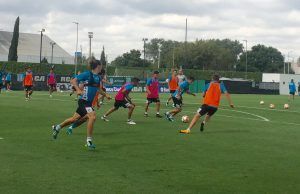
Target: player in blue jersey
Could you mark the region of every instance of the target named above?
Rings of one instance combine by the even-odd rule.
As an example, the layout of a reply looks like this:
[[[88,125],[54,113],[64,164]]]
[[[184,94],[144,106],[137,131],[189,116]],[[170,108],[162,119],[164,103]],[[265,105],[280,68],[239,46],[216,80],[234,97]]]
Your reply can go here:
[[[7,73],[5,77],[5,80],[6,90],[9,91],[11,90],[11,83],[12,79],[11,81],[12,77],[11,79],[11,73]]]
[[[174,116],[182,111],[182,95],[185,93],[195,96],[195,94],[191,93],[189,89],[189,85],[193,83],[194,82],[194,78],[192,77],[188,77],[187,80],[186,80],[179,84],[179,86],[177,90],[172,94],[172,99],[175,107],[176,108],[170,111],[165,113],[166,118],[170,121],[173,122],[174,120],[173,118]]]
[[[95,149],[95,145],[92,142],[93,128],[96,118],[96,114],[92,106],[92,102],[97,92],[100,91],[100,93],[105,95],[101,88],[102,86],[101,81],[101,77],[98,75],[102,68],[100,61],[96,60],[90,60],[90,67],[91,71],[87,71],[78,75],[73,79],[72,78],[71,83],[75,88],[76,92],[79,96],[78,107],[76,111],[73,116],[67,119],[63,122],[61,124],[52,126],[53,134],[53,138],[56,139],[61,129],[73,123],[83,117],[87,117],[88,120],[87,125],[87,142],[86,146],[91,149]],[[80,89],[78,83],[83,81],[84,85],[83,90]]]
[[[294,99],[296,90],[296,86],[293,79],[291,79],[291,82],[289,84],[289,91],[290,97],[289,95],[289,99],[290,101],[292,97],[294,101]]]

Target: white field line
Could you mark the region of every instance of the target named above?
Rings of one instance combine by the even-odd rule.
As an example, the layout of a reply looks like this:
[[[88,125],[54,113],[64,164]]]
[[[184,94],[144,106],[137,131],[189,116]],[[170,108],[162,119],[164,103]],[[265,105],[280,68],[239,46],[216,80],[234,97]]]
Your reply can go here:
[[[0,140],[4,140],[4,138],[0,137]]]

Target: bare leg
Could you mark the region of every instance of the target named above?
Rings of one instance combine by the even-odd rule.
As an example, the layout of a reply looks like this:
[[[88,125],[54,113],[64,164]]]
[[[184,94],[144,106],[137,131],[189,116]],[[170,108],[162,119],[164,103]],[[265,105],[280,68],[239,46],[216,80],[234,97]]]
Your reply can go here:
[[[145,113],[147,113],[149,108],[149,104],[150,105],[147,101],[145,109]]]
[[[174,116],[181,112],[183,110],[180,108],[176,108],[169,112],[170,113],[170,115]]]
[[[77,113],[76,112],[73,116],[67,119],[59,125],[61,129],[62,128],[65,127],[75,122],[82,117]]]
[[[104,116],[106,117],[109,116],[109,115],[119,109],[116,108],[114,107],[112,108],[106,113],[105,114]]]
[[[158,114],[160,111],[160,104],[161,106],[160,102],[157,102],[156,105],[156,110]]]
[[[128,120],[130,120],[133,112],[135,108],[135,105],[131,105],[129,108],[128,115]]]
[[[93,133],[93,127],[96,120],[96,115],[95,111],[92,112],[87,114],[88,119],[87,128],[87,137],[92,137]]]

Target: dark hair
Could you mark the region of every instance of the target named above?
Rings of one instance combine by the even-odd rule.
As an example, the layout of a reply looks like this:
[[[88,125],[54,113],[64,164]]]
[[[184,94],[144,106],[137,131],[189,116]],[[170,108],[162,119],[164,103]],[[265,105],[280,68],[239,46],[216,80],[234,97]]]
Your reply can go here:
[[[190,80],[194,81],[196,79],[192,76],[190,76],[189,75],[188,80]]]
[[[141,80],[138,78],[134,77],[133,79],[132,77],[132,82],[139,82]]]
[[[159,71],[156,70],[156,72],[155,70],[153,74],[159,74]]]
[[[93,70],[97,68],[97,66],[101,65],[101,62],[98,60],[92,59],[89,61],[90,69]]]
[[[212,77],[213,80],[215,81],[219,81],[220,80],[220,76],[218,74],[214,74]]]
[[[100,73],[98,74],[101,75],[105,75],[106,73],[105,69],[101,69]]]

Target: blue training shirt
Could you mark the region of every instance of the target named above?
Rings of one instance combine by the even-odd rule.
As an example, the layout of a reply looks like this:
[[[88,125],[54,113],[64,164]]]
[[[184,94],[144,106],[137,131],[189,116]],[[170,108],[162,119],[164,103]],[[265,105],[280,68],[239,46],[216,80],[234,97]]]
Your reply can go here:
[[[11,74],[9,72],[6,76],[6,81],[11,81]]]
[[[221,91],[223,93],[227,92],[227,90],[223,82],[220,83]],[[204,92],[205,92],[209,89],[210,85],[210,83],[208,83],[205,85],[205,89]]]
[[[101,78],[100,76],[89,71],[88,71],[81,73],[82,74],[76,76],[76,80],[77,79],[79,83],[83,82],[85,86],[84,87],[83,95],[80,96],[79,99],[82,99],[91,103],[94,99],[96,95],[96,94],[99,90],[99,87],[101,82]],[[94,85],[89,85],[89,84],[93,84]],[[88,83],[91,82],[93,83]]]
[[[3,79],[3,74],[0,70],[0,83],[3,83],[2,77]]]
[[[294,82],[290,82],[289,84],[289,88],[290,92],[296,92],[296,86]]]
[[[172,96],[175,97],[179,96],[177,95],[181,96],[188,91],[189,91],[189,85],[188,81],[183,81],[180,85],[179,83],[179,87],[181,91],[180,95],[178,92],[179,92],[179,89],[178,89],[174,92]]]

